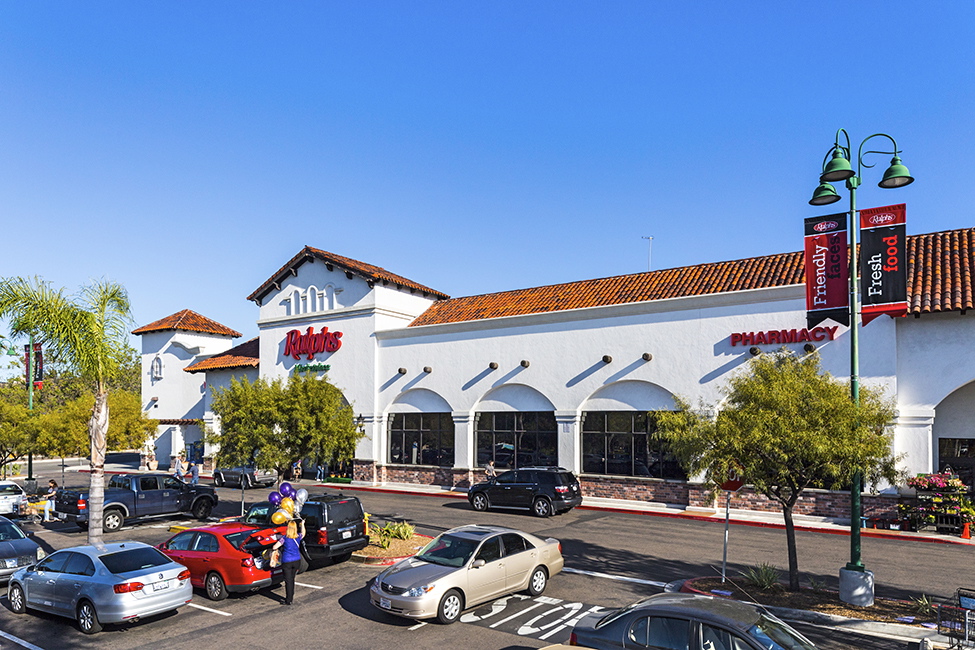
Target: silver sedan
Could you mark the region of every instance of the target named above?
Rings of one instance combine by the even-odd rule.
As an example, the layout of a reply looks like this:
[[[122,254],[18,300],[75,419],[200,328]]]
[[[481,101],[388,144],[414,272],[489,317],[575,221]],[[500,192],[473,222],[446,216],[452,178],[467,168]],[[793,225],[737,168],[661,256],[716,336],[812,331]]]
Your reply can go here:
[[[415,556],[401,561],[378,575],[371,586],[370,599],[374,606],[391,613],[411,619],[437,618],[441,623],[448,624],[458,620],[463,610],[504,595],[525,590],[535,597],[543,592],[549,579],[563,570],[563,560],[560,542],[554,538],[543,539],[527,533],[503,527],[470,525],[449,530],[430,542]]]
[[[139,542],[108,543],[101,548],[82,546],[59,550],[36,564],[17,571],[10,579],[8,586],[8,601],[14,614],[23,614],[28,609],[36,609],[76,619],[82,632],[92,634],[100,631],[105,623],[133,622],[141,618],[173,610],[190,602],[192,595],[189,570],[168,558],[152,546]]]

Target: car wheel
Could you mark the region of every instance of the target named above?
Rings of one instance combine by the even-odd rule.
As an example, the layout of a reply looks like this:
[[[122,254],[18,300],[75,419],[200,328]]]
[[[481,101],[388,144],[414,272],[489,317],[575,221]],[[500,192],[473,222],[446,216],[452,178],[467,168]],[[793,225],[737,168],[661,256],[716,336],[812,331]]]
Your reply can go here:
[[[116,532],[121,528],[124,522],[124,515],[120,510],[113,508],[105,511],[103,515],[103,532]]]
[[[213,479],[215,487],[222,487],[224,484],[224,480],[223,475],[218,473],[214,475]]]
[[[102,630],[102,626],[98,619],[97,613],[91,602],[84,600],[78,605],[77,612],[77,621],[82,632],[86,634],[94,634]]]
[[[26,612],[26,598],[22,587],[18,584],[12,584],[9,589],[8,598],[11,610],[15,614],[22,614]]]
[[[193,516],[200,520],[206,520],[210,515],[212,511],[213,505],[210,499],[204,498],[196,502],[193,506],[192,512]]]
[[[528,592],[533,596],[538,596],[543,593],[547,585],[547,571],[542,567],[537,567],[532,573],[529,581]]]
[[[227,598],[228,594],[225,583],[221,576],[215,572],[211,572],[206,576],[205,583],[206,596],[211,600],[218,601]]]
[[[437,611],[437,617],[440,623],[447,625],[453,623],[459,618],[463,608],[463,599],[460,593],[454,589],[450,589],[442,598]]]
[[[540,497],[535,499],[532,505],[532,510],[533,514],[539,517],[548,517],[552,515],[552,504],[545,498]]]
[[[487,510],[489,505],[486,495],[479,493],[475,493],[471,498],[471,504],[474,510],[482,512]]]

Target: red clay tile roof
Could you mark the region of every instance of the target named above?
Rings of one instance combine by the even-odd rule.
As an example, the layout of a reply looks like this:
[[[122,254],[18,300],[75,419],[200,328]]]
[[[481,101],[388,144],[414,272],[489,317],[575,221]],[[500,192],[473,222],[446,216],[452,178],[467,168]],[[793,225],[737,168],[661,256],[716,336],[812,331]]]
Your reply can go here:
[[[132,334],[140,335],[152,332],[174,330],[198,332],[228,336],[235,338],[242,336],[242,334],[215,321],[190,310],[186,309],[149,324],[133,330]]]
[[[444,299],[450,298],[448,295],[402,277],[379,267],[308,246],[307,246],[283,266],[246,299],[259,302],[273,289],[280,289],[280,284],[288,274],[296,274],[297,270],[303,263],[318,260],[324,261],[329,271],[336,267],[345,271],[349,278],[357,275],[372,283],[379,282],[384,286],[392,284],[398,289],[404,289]]]
[[[411,323],[410,327],[648,301],[800,284],[804,283],[802,252],[793,252],[726,262],[720,262],[489,294],[438,301]],[[915,314],[973,310],[973,285],[975,281],[975,228],[908,236],[908,312]]]
[[[235,368],[259,368],[259,338],[256,337],[244,343],[184,368],[185,372],[192,373]]]

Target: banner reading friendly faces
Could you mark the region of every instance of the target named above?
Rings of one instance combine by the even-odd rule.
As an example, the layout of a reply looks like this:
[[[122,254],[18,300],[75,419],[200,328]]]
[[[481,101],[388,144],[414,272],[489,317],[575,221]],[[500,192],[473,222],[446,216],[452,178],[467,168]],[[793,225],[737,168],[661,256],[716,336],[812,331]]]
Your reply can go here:
[[[907,314],[906,281],[906,204],[860,210],[860,224],[861,228],[860,265],[861,318],[864,326],[880,315],[887,314],[893,317],[903,317]]]
[[[807,328],[813,328],[827,318],[849,327],[848,286],[849,278],[847,236],[847,213],[805,218],[804,256],[807,316]]]

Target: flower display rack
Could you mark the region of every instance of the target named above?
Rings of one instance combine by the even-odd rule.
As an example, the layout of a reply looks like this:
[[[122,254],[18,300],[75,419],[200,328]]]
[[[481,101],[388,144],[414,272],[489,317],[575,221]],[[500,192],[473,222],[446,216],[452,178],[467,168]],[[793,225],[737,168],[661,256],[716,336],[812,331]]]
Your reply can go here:
[[[910,520],[913,529],[918,531],[933,525],[940,534],[957,534],[961,532],[963,523],[968,520],[966,511],[963,507],[963,501],[968,493],[968,488],[957,476],[945,473],[939,474],[921,474],[907,480],[907,485],[915,489],[916,497],[898,506],[902,514]]]

